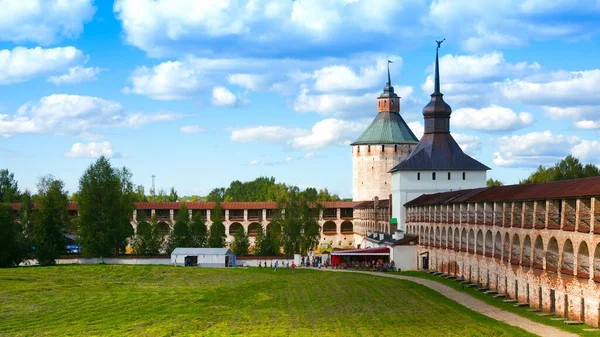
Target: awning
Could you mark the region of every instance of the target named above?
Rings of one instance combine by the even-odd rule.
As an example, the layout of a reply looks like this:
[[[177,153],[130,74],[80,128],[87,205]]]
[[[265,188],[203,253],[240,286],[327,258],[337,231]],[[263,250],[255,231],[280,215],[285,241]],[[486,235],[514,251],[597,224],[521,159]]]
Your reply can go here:
[[[381,256],[390,256],[390,249],[386,247],[382,247],[380,248],[361,249],[351,250],[343,250],[333,251],[330,253],[334,256],[376,256],[374,255]]]

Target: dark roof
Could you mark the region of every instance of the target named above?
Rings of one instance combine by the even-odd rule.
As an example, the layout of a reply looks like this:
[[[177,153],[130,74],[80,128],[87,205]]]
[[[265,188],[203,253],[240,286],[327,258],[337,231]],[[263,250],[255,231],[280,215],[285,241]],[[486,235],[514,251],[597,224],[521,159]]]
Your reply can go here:
[[[594,177],[566,180],[554,182],[534,184],[524,184],[462,190],[422,195],[406,203],[405,206],[443,204],[469,202],[501,202],[571,198],[600,196],[600,176]]]
[[[394,144],[415,144],[419,141],[410,129],[399,113],[391,112],[379,112],[377,116],[359,137],[352,145]]]
[[[359,249],[347,250],[333,250],[330,255],[385,255],[389,255],[391,250],[387,247],[380,247],[378,248]]]
[[[357,203],[357,205],[353,207],[357,209],[369,208],[373,208],[374,206],[374,201],[372,200],[367,200],[369,201],[364,201]],[[379,199],[377,207],[380,208],[384,208],[389,207],[389,199]]]
[[[424,134],[417,146],[406,159],[394,167],[390,172],[401,171],[426,170],[463,170],[467,171],[478,170],[488,170],[490,168],[464,153],[460,147],[449,133],[430,133]]]
[[[418,236],[405,235],[404,238],[401,239],[392,244],[392,246],[406,245],[410,245],[411,242],[415,243],[414,244],[418,243]]]

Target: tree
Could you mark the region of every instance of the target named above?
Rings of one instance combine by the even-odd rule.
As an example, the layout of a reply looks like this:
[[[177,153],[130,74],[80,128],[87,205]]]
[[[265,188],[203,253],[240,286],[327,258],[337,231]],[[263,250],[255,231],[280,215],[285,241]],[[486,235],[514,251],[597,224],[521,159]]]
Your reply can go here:
[[[255,239],[255,243],[253,249],[253,254],[257,256],[261,256],[262,249],[262,245],[265,237],[264,232],[262,226],[258,226],[256,233]]]
[[[242,228],[236,232],[234,237],[234,241],[232,243],[231,248],[234,254],[238,256],[243,256],[248,255],[248,251],[250,246],[249,238],[247,234],[243,228]]]
[[[128,237],[133,236],[133,229],[130,222],[130,218],[134,208],[134,193],[131,181],[131,173],[125,168],[121,169],[113,168],[108,159],[102,156],[86,170],[79,182],[79,236],[83,254],[87,257],[103,257],[116,255],[125,250]]]
[[[53,265],[66,248],[66,239],[65,234],[69,223],[68,208],[68,195],[64,189],[64,183],[51,176],[47,176],[40,179],[38,186],[38,192],[36,200],[37,208],[37,212],[34,218],[33,235],[34,255],[40,265]]]
[[[143,255],[148,255],[152,256],[160,254],[161,238],[157,226],[157,222],[154,216],[150,223],[144,220],[139,221],[137,226],[136,233],[132,243],[133,249],[134,254]]]
[[[492,187],[501,186],[505,185],[499,180],[496,180],[496,179],[489,178],[486,182],[487,187]]]
[[[285,217],[277,217],[277,222],[281,222],[281,242],[285,256],[291,256],[297,253],[306,254],[308,250],[317,245],[320,235],[320,227],[317,221],[317,215],[320,209],[319,205],[314,203],[316,195],[310,194],[300,193],[297,187],[288,188],[288,200],[283,206]]]
[[[205,247],[207,242],[207,228],[204,220],[199,213],[198,213],[193,216],[192,220],[189,225],[190,241],[190,245],[193,247]]]
[[[0,204],[0,268],[15,267],[24,260],[26,253],[26,247],[24,243],[24,240],[20,226],[14,221],[13,208],[9,205]]]
[[[207,246],[211,248],[221,248],[225,246],[226,233],[224,224],[223,224],[221,212],[222,210],[220,203],[217,202],[214,209],[211,212],[212,224],[210,228],[207,242]]]
[[[145,190],[143,185],[137,185],[135,188],[134,202],[146,202],[148,201],[148,197],[145,194]]]
[[[169,239],[167,250],[169,255],[176,247],[189,247],[191,244],[189,229],[188,225],[189,221],[189,212],[185,202],[180,209],[177,216],[175,224],[171,233]]]
[[[600,175],[600,170],[597,166],[589,164],[584,166],[579,160],[579,159],[570,155],[551,167],[544,167],[540,165],[535,172],[530,175],[527,179],[520,181],[521,184],[530,183],[540,183],[579,178],[591,177]]]
[[[170,192],[168,199],[169,202],[174,202],[178,201],[178,195],[174,187],[171,187]]]
[[[7,203],[18,202],[20,198],[19,194],[18,183],[14,178],[14,174],[10,172],[6,169],[2,169],[0,172],[0,202]]]

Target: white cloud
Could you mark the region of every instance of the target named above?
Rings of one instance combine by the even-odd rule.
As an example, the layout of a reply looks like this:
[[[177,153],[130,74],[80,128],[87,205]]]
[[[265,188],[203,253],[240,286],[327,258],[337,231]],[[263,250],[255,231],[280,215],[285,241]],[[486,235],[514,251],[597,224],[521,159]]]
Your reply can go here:
[[[38,101],[31,101],[18,108],[17,113],[12,115],[0,114],[0,136],[10,136],[23,133],[47,133],[58,134],[89,135],[91,130],[100,127],[134,127],[153,122],[171,120],[182,116],[172,113],[126,113],[123,107],[120,103],[91,96],[86,96],[58,94],[43,97]]]
[[[272,51],[272,46],[279,42],[278,49],[308,49],[312,46],[338,45],[355,41],[356,33],[368,34],[374,37],[378,34],[389,34],[389,27],[394,21],[399,20],[404,6],[401,2],[393,2],[386,5],[386,10],[380,10],[380,2],[376,0],[351,1],[343,0],[320,1],[316,0],[290,1],[279,1],[255,0],[237,1],[117,0],[114,5],[114,11],[117,19],[121,21],[126,41],[154,56],[177,53],[184,49],[196,48],[201,49],[202,42],[211,39],[226,39],[227,43],[218,46],[219,49],[263,53]],[[407,15],[402,21],[417,20],[414,15]],[[238,48],[245,44],[255,48]]]
[[[529,104],[533,104],[560,107],[571,107],[591,105],[600,105],[600,98],[597,94],[597,88],[600,87],[600,69],[569,72],[565,77],[565,71],[555,75],[550,74],[547,79],[541,79],[537,81],[523,80],[519,79],[513,80],[507,80],[503,85],[502,92],[507,99],[518,101]]]
[[[309,134],[295,137],[292,142],[292,146],[295,148],[314,149],[323,148],[332,145],[347,145],[358,137],[368,124],[368,123],[341,120],[332,118],[328,118],[317,122],[312,128]]]
[[[311,75],[314,80],[314,90],[321,92],[337,92],[347,90],[354,90],[367,89],[379,86],[383,86],[386,80],[387,72],[387,59],[381,58],[377,58],[375,65],[361,66],[357,71],[346,65],[337,65],[327,66],[317,70]],[[402,64],[402,59],[398,55],[388,58],[394,62],[393,67],[399,69]]]
[[[480,109],[466,108],[459,109],[453,112],[451,120],[453,125],[459,128],[469,129],[486,132],[490,132],[513,131],[531,125],[534,120],[533,115],[527,112],[515,113],[512,109],[494,105]]]
[[[306,159],[314,158],[315,156],[314,152],[308,152],[306,153],[305,153],[303,157]]]
[[[270,84],[270,79],[268,75],[255,74],[243,73],[236,73],[228,76],[228,82],[230,83],[251,91],[264,90],[269,88]]]
[[[202,127],[198,125],[185,125],[187,126],[182,126],[179,131],[185,134],[192,134],[197,133],[203,131]]]
[[[0,84],[8,84],[26,81],[36,77],[60,73],[64,72],[69,68],[85,62],[85,57],[81,51],[74,47],[69,46],[46,49],[39,47],[32,48],[16,47],[11,50],[6,49],[0,50]]]
[[[151,69],[144,66],[136,69],[131,75],[129,79],[133,86],[124,88],[124,93],[132,93],[140,95],[144,95],[157,100],[175,100],[187,98],[198,91],[202,86],[202,72],[186,63],[178,61],[169,61],[158,64]]]
[[[212,101],[213,105],[220,106],[230,107],[235,106],[238,101],[237,97],[228,89],[224,87],[219,86],[213,88],[212,95]]]
[[[69,38],[77,37],[83,29],[84,23],[92,19],[96,9],[93,5],[93,0],[21,0],[17,1],[11,0],[0,0],[0,40],[12,41],[17,43],[28,41],[39,43],[45,45],[53,43],[64,37]]]
[[[588,163],[600,164],[600,142],[596,141],[582,140],[580,143],[571,148],[570,152],[574,156],[578,158],[582,161]]]
[[[574,124],[577,128],[584,129],[599,129],[600,127],[600,121],[585,120],[581,120],[574,123]]]
[[[245,165],[247,166],[255,166],[260,164],[261,162],[258,160],[252,160]]]
[[[494,157],[494,164],[500,166],[513,166],[534,167],[543,164],[552,164],[568,155],[570,149],[582,141],[576,136],[555,135],[549,130],[541,132],[533,132],[522,135],[507,136],[497,139],[499,151],[493,153]]]
[[[298,128],[290,128],[278,126],[256,126],[252,127],[247,127],[233,130],[230,137],[232,141],[243,142],[257,141],[261,142],[276,143],[286,142],[295,137],[308,134],[308,131]]]
[[[75,84],[88,81],[93,81],[97,79],[97,75],[102,69],[95,67],[90,67],[86,68],[81,66],[76,66],[69,69],[67,73],[62,75],[56,76],[51,76],[48,81],[57,85],[66,84]]]
[[[88,158],[97,158],[103,156],[110,158],[115,154],[112,149],[111,144],[107,141],[102,142],[91,142],[86,144],[82,143],[75,143],[69,152],[65,153],[65,157],[75,158],[79,158],[83,157]]]

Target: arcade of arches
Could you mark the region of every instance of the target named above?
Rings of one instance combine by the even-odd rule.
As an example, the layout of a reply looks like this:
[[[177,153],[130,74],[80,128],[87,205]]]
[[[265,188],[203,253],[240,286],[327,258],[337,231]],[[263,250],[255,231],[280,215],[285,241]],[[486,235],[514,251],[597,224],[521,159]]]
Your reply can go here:
[[[593,235],[600,232],[600,198],[588,198],[579,199],[497,202],[493,203],[477,202],[470,204],[453,203],[421,205],[417,202],[407,207],[407,233],[419,236],[419,254],[428,255],[427,263],[429,268],[477,283],[483,288],[495,290],[520,303],[527,303],[532,307],[555,313],[574,320],[584,321],[590,325],[599,326],[600,300],[597,295],[600,291],[600,235]],[[421,260],[418,265],[421,269],[425,261]]]

